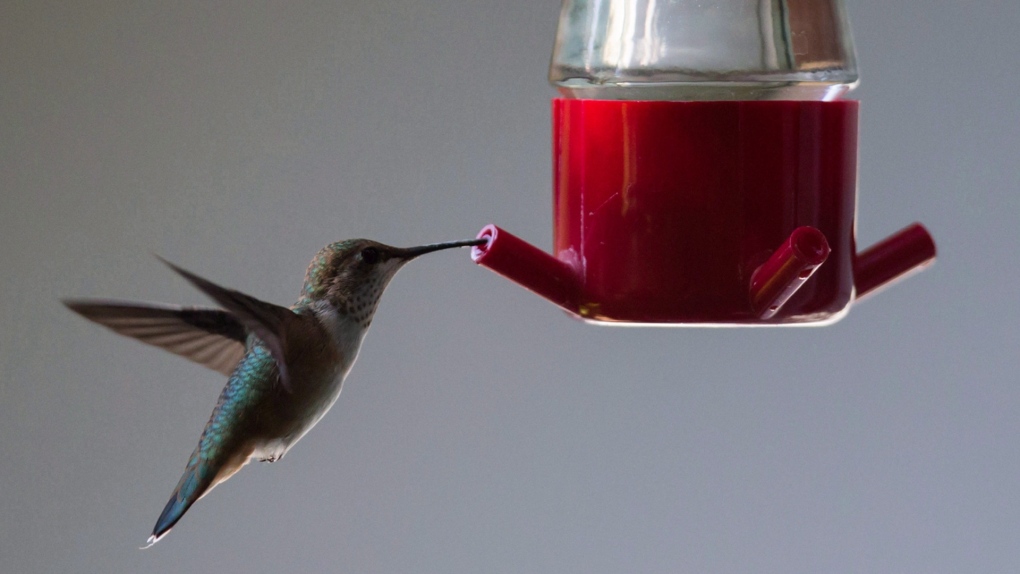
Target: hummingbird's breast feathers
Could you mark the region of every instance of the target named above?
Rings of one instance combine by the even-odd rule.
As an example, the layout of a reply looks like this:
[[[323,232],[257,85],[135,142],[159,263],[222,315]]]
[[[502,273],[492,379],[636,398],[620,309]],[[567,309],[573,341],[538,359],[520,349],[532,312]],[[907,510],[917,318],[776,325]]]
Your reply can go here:
[[[329,337],[329,341],[333,345],[342,361],[343,375],[350,369],[357,357],[362,342],[367,331],[366,327],[346,314],[342,313],[326,300],[321,300],[312,304],[310,308]]]

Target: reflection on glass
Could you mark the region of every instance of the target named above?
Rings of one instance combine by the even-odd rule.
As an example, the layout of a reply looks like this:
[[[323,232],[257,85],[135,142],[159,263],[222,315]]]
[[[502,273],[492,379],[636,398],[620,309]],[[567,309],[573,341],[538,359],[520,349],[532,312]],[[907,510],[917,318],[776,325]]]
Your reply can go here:
[[[565,97],[608,99],[699,100],[758,99],[828,100],[837,99],[856,85],[857,73],[853,44],[842,0],[564,0],[549,77]]]

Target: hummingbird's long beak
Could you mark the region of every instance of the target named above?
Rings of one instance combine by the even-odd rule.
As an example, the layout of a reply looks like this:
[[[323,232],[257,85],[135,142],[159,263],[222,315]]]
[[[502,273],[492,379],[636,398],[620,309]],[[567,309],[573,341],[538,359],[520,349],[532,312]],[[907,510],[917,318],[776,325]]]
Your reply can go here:
[[[440,243],[401,249],[397,250],[397,256],[406,261],[408,261],[421,255],[440,250],[458,247],[469,247],[483,245],[487,243],[489,239],[483,238],[475,238],[477,239],[450,242]]]

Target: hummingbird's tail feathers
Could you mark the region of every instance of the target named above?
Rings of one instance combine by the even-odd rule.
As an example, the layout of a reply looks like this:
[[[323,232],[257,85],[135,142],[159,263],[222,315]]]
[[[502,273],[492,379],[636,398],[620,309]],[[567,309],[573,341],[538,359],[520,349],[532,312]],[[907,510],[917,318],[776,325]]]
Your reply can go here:
[[[160,515],[145,548],[149,547],[157,542],[173,528],[193,504],[210,492],[217,485],[227,480],[247,464],[255,451],[252,443],[246,443],[237,448],[231,450],[230,454],[222,457],[215,456],[211,459],[204,458],[201,454],[201,444],[196,450],[175,489]]]
[[[212,487],[215,473],[206,462],[199,461],[188,466],[174,491],[159,517],[151,535],[147,541],[146,548],[154,544],[167,534],[176,523],[180,520],[190,507]]]
[[[291,323],[300,319],[293,311],[287,308],[262,301],[246,294],[220,286],[160,258],[167,265],[234,315],[246,328],[257,336],[267,347],[277,364],[280,383],[288,392],[292,392],[286,360],[286,333]]]
[[[244,325],[232,314],[224,310],[105,300],[63,300],[64,304],[71,310],[87,319],[110,329],[117,333],[163,349],[229,376],[245,352],[245,343],[248,332]]]
[[[242,467],[247,460],[243,454],[237,458],[243,461],[239,465],[234,461],[227,461],[227,465],[214,464],[204,458],[196,451],[172,493],[152,530],[152,534],[147,541],[148,547],[157,542],[177,523],[194,504],[211,490],[217,484],[230,477]]]

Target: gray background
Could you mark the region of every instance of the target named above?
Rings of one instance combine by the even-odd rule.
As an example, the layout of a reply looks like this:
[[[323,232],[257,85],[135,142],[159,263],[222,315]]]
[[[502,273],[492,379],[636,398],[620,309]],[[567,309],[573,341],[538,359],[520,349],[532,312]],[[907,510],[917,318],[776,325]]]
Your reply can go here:
[[[338,405],[280,464],[251,466],[205,499],[154,549],[138,551],[178,478],[223,383],[222,376],[88,324],[56,303],[63,296],[100,296],[204,304],[206,299],[150,256],[153,251],[212,279],[284,305],[295,299],[307,260],[328,241],[363,236],[401,245],[471,237],[490,220],[548,248],[551,215],[547,68],[558,2],[457,1],[220,3],[7,2],[0,5],[0,566],[3,572],[272,572],[1006,572],[1020,568],[1020,357],[1018,191],[1020,3],[1013,1],[849,2],[863,74],[859,238],[866,245],[914,220],[926,222],[940,244],[937,266],[877,296],[829,328],[784,330],[606,329],[574,323],[545,302],[470,262],[466,252],[435,254],[408,267],[393,281]]]

